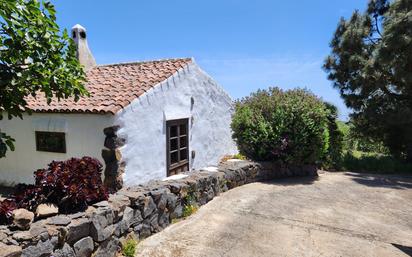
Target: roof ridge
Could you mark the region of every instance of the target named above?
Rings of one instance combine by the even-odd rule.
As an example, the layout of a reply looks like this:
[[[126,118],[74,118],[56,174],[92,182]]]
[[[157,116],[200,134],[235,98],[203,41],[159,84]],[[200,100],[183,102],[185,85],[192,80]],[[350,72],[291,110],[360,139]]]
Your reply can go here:
[[[127,65],[136,64],[153,63],[157,62],[174,61],[183,60],[190,61],[188,60],[193,61],[193,58],[191,57],[184,57],[180,58],[167,58],[163,59],[147,60],[138,61],[124,62],[115,63],[105,64],[99,64],[95,67],[100,67],[117,66]]]

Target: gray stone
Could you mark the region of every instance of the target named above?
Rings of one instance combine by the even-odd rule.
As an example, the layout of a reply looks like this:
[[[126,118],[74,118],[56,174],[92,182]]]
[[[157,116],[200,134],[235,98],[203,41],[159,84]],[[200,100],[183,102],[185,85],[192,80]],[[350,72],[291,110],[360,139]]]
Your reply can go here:
[[[174,219],[182,217],[183,213],[183,207],[180,201],[179,202],[172,212],[171,211],[170,218],[173,219]]]
[[[46,226],[45,227],[44,222],[40,221],[42,222],[36,222],[32,224],[30,229],[29,231],[32,237],[34,238],[38,238],[42,233],[46,233],[48,232]]]
[[[68,244],[64,244],[62,248],[61,249],[57,249],[53,252],[52,256],[55,257],[77,257],[74,250]]]
[[[158,222],[159,226],[163,228],[167,227],[170,223],[169,213],[165,212],[164,212],[159,215],[159,217]]]
[[[145,220],[145,224],[146,223],[148,222],[150,225],[152,233],[153,232],[157,232],[161,231],[161,228],[158,223],[159,215],[157,213],[153,214],[150,218],[147,219],[149,220]]]
[[[47,220],[47,224],[59,226],[65,226],[71,223],[71,218],[65,215],[57,215],[59,216],[52,217]]]
[[[103,129],[103,133],[108,137],[112,137],[116,136],[117,131],[120,129],[120,126],[116,125],[115,126],[107,127]]]
[[[7,245],[0,242],[0,256],[3,257],[20,257],[22,254],[22,248],[19,246],[11,245]]]
[[[35,245],[27,247],[28,248],[23,249],[22,254],[23,257],[48,257],[52,254],[54,247],[54,245],[51,240],[48,240],[44,242],[40,241]]]
[[[72,219],[77,219],[85,216],[85,213],[83,212],[79,212],[77,213],[68,215],[69,218]]]
[[[125,144],[125,140],[126,139],[115,136],[112,136],[114,137],[106,137],[104,144],[105,147],[109,149],[115,149],[120,147],[124,145]]]
[[[22,230],[28,230],[34,218],[34,213],[26,210],[27,209],[17,209],[13,211],[13,224]]]
[[[107,201],[100,201],[102,202],[98,202],[92,205],[92,206],[97,208],[102,207],[109,207],[109,202]]]
[[[143,221],[140,210],[136,209],[133,209],[129,207],[126,207],[125,212],[124,210],[123,218],[122,220],[126,222],[127,226],[133,226]]]
[[[173,211],[175,209],[177,202],[178,198],[175,194],[171,193],[167,193],[169,194],[166,194],[167,204],[167,208],[169,211]]]
[[[32,239],[32,236],[29,231],[21,231],[23,232],[18,232],[13,234],[12,238],[16,240],[17,241],[27,241]]]
[[[66,241],[71,245],[72,245],[80,239],[89,236],[90,225],[90,221],[86,218],[81,218],[83,219],[78,219],[74,220],[69,224],[67,228],[68,233],[67,231]]]
[[[74,250],[76,254],[76,257],[88,257],[92,254],[94,247],[94,243],[92,238],[90,237],[86,237],[79,240],[79,241],[74,244]]]
[[[2,241],[7,238],[8,235],[5,233],[0,231],[0,241]]]
[[[36,217],[39,218],[39,219],[48,217],[53,216],[58,214],[58,208],[56,205],[52,204],[40,204],[36,209]]]
[[[148,196],[144,198],[141,204],[142,204],[143,208],[142,210],[143,218],[145,218],[149,216],[151,214],[156,210],[156,206],[152,198],[153,197]]]
[[[115,227],[112,225],[114,220],[114,215],[113,211],[109,208],[105,208],[103,209],[99,209],[94,213],[93,214],[91,218],[90,229],[90,234],[93,238],[95,241],[100,242],[104,241],[110,237],[113,234]]]
[[[151,235],[151,231],[150,226],[149,224],[140,224],[134,228],[134,231],[137,233],[139,233],[139,238],[142,239],[149,237]]]
[[[106,164],[114,162],[117,162],[121,160],[121,154],[119,150],[115,149],[111,150],[107,149],[103,149],[102,152],[102,157],[104,160]]]
[[[100,245],[96,251],[94,255],[94,257],[114,257],[118,251],[120,242],[119,241],[117,238],[113,237],[108,239],[101,244]]]
[[[123,189],[124,190],[119,191],[117,194],[123,195],[129,198],[130,202],[130,206],[133,207],[138,207],[140,206],[140,202],[143,201],[144,197],[144,193],[140,192]]]
[[[107,221],[105,224],[105,221],[101,218],[93,218],[91,223],[90,224],[90,234],[93,238],[95,241],[100,242],[104,241],[110,237],[113,233],[115,228],[114,225],[111,225],[107,226]]]

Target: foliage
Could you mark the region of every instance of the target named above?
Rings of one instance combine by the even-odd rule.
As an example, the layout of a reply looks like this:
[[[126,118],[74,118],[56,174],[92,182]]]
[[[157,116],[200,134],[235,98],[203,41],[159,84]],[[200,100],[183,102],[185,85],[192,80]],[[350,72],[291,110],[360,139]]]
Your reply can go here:
[[[14,151],[14,142],[15,140],[9,136],[4,133],[0,131],[0,158],[5,157],[8,147],[11,151]]]
[[[193,204],[188,204],[183,207],[182,217],[187,217],[191,215],[197,211],[198,210],[198,206]]]
[[[341,19],[331,42],[332,53],[327,57],[324,67],[328,74],[328,78],[334,83],[334,87],[338,88],[347,106],[355,110],[351,115],[356,132],[374,143],[381,142],[387,147],[393,155],[399,158],[404,158],[412,163],[412,135],[411,131],[412,123],[412,54],[412,0],[371,0],[366,11],[362,13],[355,11],[349,20]]]
[[[343,137],[343,152],[359,151],[364,152],[374,153],[381,154],[385,154],[385,155],[389,154],[389,150],[383,145],[383,143],[363,136],[362,134],[358,132],[351,121],[347,122],[337,121],[338,129],[342,133]]]
[[[66,161],[54,161],[50,163],[48,169],[40,169],[35,172],[35,186],[40,187],[42,192],[47,198],[48,202],[58,204],[60,212],[69,212],[80,209],[85,209],[89,204],[103,200],[106,200],[108,196],[101,179],[102,167],[99,161],[90,157],[84,157],[80,159],[73,158]]]
[[[6,112],[8,118],[21,117],[24,112],[30,113],[26,100],[28,96],[35,96],[39,94],[44,94],[49,104],[53,97],[58,99],[72,97],[76,100],[87,92],[83,85],[85,78],[84,72],[76,57],[76,51],[74,43],[65,29],[62,34],[56,22],[56,12],[54,6],[48,1],[26,0],[0,0],[0,121]],[[3,133],[0,133],[0,157],[3,157],[8,148],[13,149],[12,145],[13,141]]]
[[[323,166],[328,169],[340,169],[343,155],[343,142],[344,136],[342,132],[339,128],[337,121],[338,115],[337,107],[332,104],[325,102],[326,109],[328,110],[327,120],[328,120],[327,124],[328,128],[329,140],[329,147],[327,153],[324,157],[323,162]]]
[[[73,158],[66,161],[54,161],[50,163],[47,169],[41,169],[34,172],[35,176],[35,185],[30,185],[20,184],[16,186],[14,194],[8,199],[0,202],[0,224],[9,222],[10,215],[10,211],[19,208],[24,208],[31,211],[35,211],[38,206],[43,203],[52,203],[58,205],[60,213],[69,213],[77,211],[84,210],[87,206],[96,202],[108,199],[108,194],[101,180],[102,166],[98,160],[90,157],[85,157],[81,158]]]
[[[232,156],[234,157],[232,157],[233,159],[246,160],[246,157],[243,155],[239,153],[236,154]]]
[[[237,144],[241,154],[253,160],[264,161],[281,161],[291,164],[314,164],[327,152],[328,146],[327,113],[323,102],[314,95],[306,90],[302,89],[297,89],[286,91],[276,88],[270,88],[267,90],[259,90],[248,97],[242,99],[236,103],[236,108],[231,125],[233,132],[233,137]]]
[[[12,213],[16,208],[17,210],[17,206],[14,200],[7,199],[0,202],[0,224],[6,224],[11,222],[12,217]]]
[[[122,254],[127,257],[134,257],[137,247],[138,242],[134,238],[130,238],[126,240],[124,244],[122,244]]]
[[[363,152],[355,151],[353,152],[347,152],[344,157],[343,164],[344,169],[357,172],[380,173],[392,173],[403,172],[407,173],[412,171],[412,164],[405,163],[394,158],[388,155],[377,154],[375,153],[365,153]]]
[[[183,207],[182,218],[187,217],[191,215],[197,211],[198,209],[198,204],[197,206],[195,195],[194,197],[193,193],[189,193],[183,200],[184,205]]]

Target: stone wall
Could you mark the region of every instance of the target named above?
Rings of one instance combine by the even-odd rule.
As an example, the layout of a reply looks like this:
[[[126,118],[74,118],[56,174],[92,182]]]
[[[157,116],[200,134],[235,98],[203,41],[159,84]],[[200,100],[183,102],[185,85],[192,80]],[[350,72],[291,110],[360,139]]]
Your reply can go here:
[[[229,161],[219,165],[218,171],[203,171],[187,173],[185,178],[165,181],[154,181],[143,185],[130,188],[124,188],[115,194],[110,196],[109,200],[97,203],[90,207],[84,212],[68,215],[58,215],[32,223],[29,230],[23,231],[10,227],[0,226],[0,256],[13,256],[35,257],[52,256],[56,257],[65,256],[104,256],[111,257],[115,256],[119,249],[121,240],[131,233],[141,240],[164,229],[175,219],[182,217],[184,207],[189,198],[195,201],[199,205],[205,204],[221,193],[238,186],[257,181],[282,177],[307,175],[316,176],[316,169],[312,167],[296,168],[285,168],[275,164],[265,163],[260,164],[246,161]]]

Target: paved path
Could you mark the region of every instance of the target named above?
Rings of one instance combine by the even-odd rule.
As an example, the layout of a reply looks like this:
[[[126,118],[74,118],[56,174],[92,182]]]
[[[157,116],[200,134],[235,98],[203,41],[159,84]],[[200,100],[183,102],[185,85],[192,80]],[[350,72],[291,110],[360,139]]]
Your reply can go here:
[[[187,219],[170,226],[163,231],[139,243],[137,256],[209,256],[231,256],[235,257],[250,256],[375,256],[407,256],[412,253],[412,177],[365,175],[353,173],[323,173],[315,182],[302,179],[290,179],[267,183],[255,183],[236,188],[225,193],[200,208],[198,212]]]

